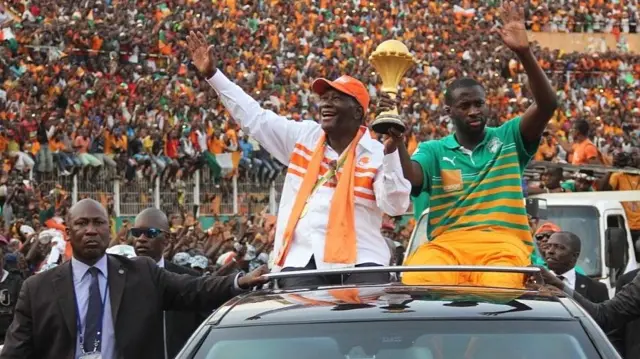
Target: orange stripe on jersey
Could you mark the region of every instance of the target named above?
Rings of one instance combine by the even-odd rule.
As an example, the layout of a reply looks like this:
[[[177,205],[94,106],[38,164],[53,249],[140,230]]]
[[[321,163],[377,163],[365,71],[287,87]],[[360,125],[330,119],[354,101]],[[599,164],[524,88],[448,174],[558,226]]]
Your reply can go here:
[[[302,168],[306,168],[308,167],[310,162],[302,155],[298,153],[294,152],[293,152],[290,159],[290,163]]]
[[[377,169],[375,168],[368,168],[356,167],[355,170],[356,172],[361,173],[371,173],[375,174],[377,173]]]
[[[374,195],[357,191],[354,191],[354,195],[357,197],[358,197],[370,200],[375,201],[375,198],[376,199]]]
[[[355,177],[354,180],[354,186],[357,187],[361,187],[372,190],[373,188],[373,179],[369,177]]]
[[[295,148],[296,148],[300,150],[306,154],[310,156],[314,155],[313,154],[313,151],[309,149],[303,145],[299,143],[296,143]]]
[[[304,174],[290,167],[289,167],[287,171],[288,174],[290,174],[303,178],[304,176]]]

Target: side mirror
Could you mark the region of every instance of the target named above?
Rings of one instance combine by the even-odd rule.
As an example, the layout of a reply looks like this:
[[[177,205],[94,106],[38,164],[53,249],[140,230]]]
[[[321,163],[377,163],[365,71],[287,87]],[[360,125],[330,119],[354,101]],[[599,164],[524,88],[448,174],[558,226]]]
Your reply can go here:
[[[531,217],[545,220],[548,218],[547,211],[548,213],[547,200],[542,198],[537,198],[527,198],[525,201],[525,205],[527,214]]]
[[[605,232],[605,248],[606,252],[605,263],[608,268],[615,269],[623,269],[626,265],[625,261],[627,250],[626,233],[624,229],[612,227],[613,228],[607,228]]]

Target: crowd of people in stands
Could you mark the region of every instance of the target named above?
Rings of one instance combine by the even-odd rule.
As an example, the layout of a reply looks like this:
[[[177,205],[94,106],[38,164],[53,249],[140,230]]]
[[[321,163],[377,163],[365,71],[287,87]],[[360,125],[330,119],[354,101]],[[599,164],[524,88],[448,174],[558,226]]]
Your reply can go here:
[[[29,233],[38,233],[47,221],[63,218],[70,203],[69,189],[56,186],[51,190],[39,186],[47,176],[77,176],[90,184],[100,175],[129,182],[160,180],[163,186],[173,186],[198,170],[207,171],[214,182],[237,173],[244,180],[269,185],[284,168],[229,118],[214,93],[197,75],[186,53],[186,35],[192,30],[204,32],[217,49],[220,69],[269,109],[298,121],[314,120],[318,114],[315,98],[309,87],[315,77],[335,78],[346,73],[365,82],[373,99],[380,81],[366,58],[382,40],[395,38],[405,42],[419,61],[401,83],[400,110],[409,123],[407,141],[411,151],[421,142],[446,136],[453,126],[443,111],[443,91],[450,80],[465,75],[485,83],[494,126],[525,111],[531,98],[521,66],[490,31],[496,25],[498,0],[470,1],[334,1],[259,1],[237,0],[206,1],[27,0],[0,1],[0,186],[6,241],[28,243]],[[558,92],[561,103],[535,159],[540,161],[613,164],[615,155],[638,148],[640,113],[640,56],[623,52],[571,53],[537,47],[536,53]],[[270,223],[263,214],[202,229],[181,212],[174,221],[176,231],[185,231],[184,240],[171,248],[178,258],[208,257],[211,264],[225,264],[231,254],[258,261],[269,251],[271,230],[261,224]],[[529,1],[528,19],[532,31],[636,32],[637,1]],[[408,238],[412,224],[395,226],[391,220],[385,226],[400,243]],[[572,151],[587,139],[596,146],[596,156],[581,156]],[[112,234],[117,243],[128,240],[123,232]],[[113,200],[106,195],[103,201],[108,209]],[[368,115],[370,121],[376,116],[373,107]]]
[[[639,17],[637,0],[625,1],[575,1],[571,0],[549,1],[534,0],[529,2],[529,27],[532,31],[557,32],[575,32],[620,34],[637,33],[637,24]]]

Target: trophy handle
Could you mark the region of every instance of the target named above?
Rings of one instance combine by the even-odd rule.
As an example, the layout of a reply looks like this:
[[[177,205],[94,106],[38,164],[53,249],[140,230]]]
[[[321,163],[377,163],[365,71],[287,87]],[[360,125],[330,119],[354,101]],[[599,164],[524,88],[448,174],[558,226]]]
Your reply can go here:
[[[391,99],[395,100],[397,98],[397,94],[398,90],[390,87],[383,87],[381,90],[389,95]]]
[[[375,120],[373,122],[371,127],[376,133],[383,134],[389,134],[389,129],[393,128],[402,133],[406,132],[406,127],[399,114],[398,110],[395,106],[394,108],[388,111],[384,111],[377,115]]]

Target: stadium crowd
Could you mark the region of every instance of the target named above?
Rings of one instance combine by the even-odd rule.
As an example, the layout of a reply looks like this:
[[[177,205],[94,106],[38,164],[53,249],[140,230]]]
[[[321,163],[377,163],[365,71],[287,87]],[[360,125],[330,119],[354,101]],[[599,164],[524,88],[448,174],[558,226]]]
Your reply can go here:
[[[198,169],[206,170],[216,182],[236,173],[244,180],[268,185],[284,168],[231,120],[214,94],[196,74],[187,57],[186,36],[190,30],[203,31],[216,46],[222,71],[267,107],[296,121],[313,120],[318,115],[310,84],[315,77],[335,78],[344,73],[362,79],[374,99],[379,81],[366,58],[380,41],[391,38],[401,39],[414,53],[420,63],[403,79],[400,110],[408,121],[408,147],[413,151],[419,142],[446,136],[453,127],[443,110],[443,90],[453,77],[472,76],[485,84],[494,125],[522,113],[528,107],[529,95],[523,70],[512,54],[501,47],[499,39],[489,32],[496,24],[498,0],[474,1],[353,1],[311,0],[290,2],[233,0],[215,1],[80,1],[0,1],[0,156],[3,162],[0,179],[6,242],[26,243],[28,235],[63,217],[70,203],[69,189],[59,185],[50,190],[38,185],[46,178],[77,175],[91,186],[99,175],[128,182],[149,182],[158,177],[164,186],[174,188]],[[640,56],[624,52],[572,53],[536,48],[539,61],[550,77],[562,103],[535,159],[555,162],[612,164],[617,152],[631,152],[638,147],[640,112]],[[269,251],[271,230],[261,224],[270,223],[262,213],[202,230],[184,211],[175,216],[175,230],[187,232],[171,251],[208,257],[211,265],[225,262],[231,257],[217,255],[230,252],[256,260]],[[531,1],[527,10],[532,31],[636,32],[637,1],[538,1]],[[408,238],[412,224],[398,225],[389,220],[384,228],[400,243]],[[595,145],[596,157],[579,155],[573,150],[586,140]],[[114,244],[128,241],[124,232],[113,234]],[[101,201],[110,209],[114,200],[106,194]]]

